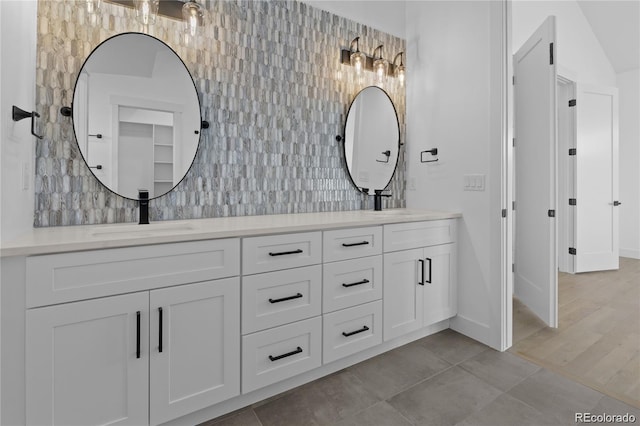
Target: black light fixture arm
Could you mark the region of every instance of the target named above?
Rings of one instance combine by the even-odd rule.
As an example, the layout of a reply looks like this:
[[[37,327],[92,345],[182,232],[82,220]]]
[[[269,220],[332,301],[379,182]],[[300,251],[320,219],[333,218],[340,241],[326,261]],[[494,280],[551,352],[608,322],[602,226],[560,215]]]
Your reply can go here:
[[[39,139],[43,139],[43,136],[39,135],[35,133],[35,119],[41,117],[36,111],[28,112],[14,105],[12,107],[12,121],[16,122],[20,121],[26,118],[31,118],[31,134]]]

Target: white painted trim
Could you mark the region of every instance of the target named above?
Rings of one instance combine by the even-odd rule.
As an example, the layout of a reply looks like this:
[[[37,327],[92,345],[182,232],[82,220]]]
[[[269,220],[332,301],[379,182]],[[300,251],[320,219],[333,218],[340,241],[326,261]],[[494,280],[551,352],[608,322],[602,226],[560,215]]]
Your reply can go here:
[[[453,330],[480,342],[491,347],[491,339],[492,331],[490,326],[460,315],[450,319],[450,328]]]
[[[514,261],[513,256],[513,239],[514,213],[512,209],[514,199],[513,158],[513,87],[511,83],[513,78],[512,44],[512,25],[511,16],[512,0],[502,1],[502,20],[503,24],[502,33],[503,50],[502,54],[503,68],[502,129],[503,133],[501,163],[502,172],[501,179],[501,196],[504,203],[503,208],[507,209],[507,217],[502,224],[501,257],[502,261],[501,270],[502,275],[500,286],[500,340],[497,349],[503,351],[512,346],[513,315],[512,311],[513,287],[513,278],[512,265]]]
[[[621,248],[620,247],[619,252],[620,257],[631,258],[636,259],[640,259],[640,249],[629,249]]]

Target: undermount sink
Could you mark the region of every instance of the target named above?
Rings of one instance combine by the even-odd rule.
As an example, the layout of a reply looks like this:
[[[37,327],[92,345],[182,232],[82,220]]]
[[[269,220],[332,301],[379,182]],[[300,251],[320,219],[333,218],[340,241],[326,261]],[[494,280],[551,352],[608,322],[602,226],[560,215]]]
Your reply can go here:
[[[195,229],[193,225],[188,223],[165,223],[160,222],[143,225],[140,225],[133,223],[122,225],[106,225],[103,227],[99,227],[91,231],[92,236],[124,235],[147,235],[171,233],[178,231],[189,231]]]

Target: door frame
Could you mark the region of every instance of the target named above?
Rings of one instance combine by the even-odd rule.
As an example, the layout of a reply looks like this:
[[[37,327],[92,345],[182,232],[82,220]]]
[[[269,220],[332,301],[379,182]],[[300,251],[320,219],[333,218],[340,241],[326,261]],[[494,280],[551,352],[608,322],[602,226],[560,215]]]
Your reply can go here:
[[[558,174],[557,186],[558,194],[558,217],[557,240],[558,266],[559,272],[575,273],[575,257],[568,252],[568,247],[575,247],[575,224],[576,212],[574,207],[568,205],[569,198],[575,198],[576,180],[574,157],[568,156],[568,149],[576,147],[576,129],[575,112],[570,110],[563,115],[561,108],[569,108],[564,99],[560,99],[560,93],[567,93],[567,100],[576,98],[576,79],[568,76],[574,74],[566,70],[559,70],[557,81],[558,88],[557,93],[558,97],[557,110],[558,136],[557,154]]]

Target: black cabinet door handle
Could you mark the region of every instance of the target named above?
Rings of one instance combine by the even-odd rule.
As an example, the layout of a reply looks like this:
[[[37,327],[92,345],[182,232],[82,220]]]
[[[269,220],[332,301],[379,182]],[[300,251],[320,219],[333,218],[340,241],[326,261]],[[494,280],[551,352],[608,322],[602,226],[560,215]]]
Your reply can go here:
[[[158,345],[158,350],[161,354],[163,351],[163,311],[162,307],[158,307],[159,321],[159,333],[158,340],[159,344]]]
[[[277,360],[291,356],[302,352],[303,351],[301,347],[298,346],[296,350],[280,355],[276,356],[269,355],[269,358],[272,362]]]
[[[351,283],[343,283],[342,286],[347,288],[350,287],[358,285],[365,284],[371,282],[367,279],[363,279],[363,280],[357,282]]]
[[[368,245],[370,243],[367,241],[361,241],[363,242],[353,243],[342,243],[342,246],[345,247],[351,247],[364,245]]]
[[[141,328],[141,311],[137,311],[136,314],[136,358],[140,359],[141,355],[141,334],[140,336]]]
[[[281,252],[269,252],[269,256],[278,256],[294,254],[298,254],[303,253],[303,250],[301,249],[297,249],[297,250]]]
[[[342,334],[344,337],[348,337],[356,334],[364,332],[369,330],[369,327],[365,326],[361,327],[363,328],[350,332],[342,332]]]
[[[429,279],[427,280],[423,280],[427,283],[431,284],[432,282],[432,259],[430,258],[426,258],[426,259],[428,262],[428,273]]]
[[[300,293],[296,293],[298,294],[292,296],[276,299],[268,298],[269,302],[273,304],[299,298],[301,298],[304,296]]]
[[[418,259],[418,263],[420,264],[420,279],[418,283],[419,285],[423,285],[424,287],[424,260],[422,259]]]

